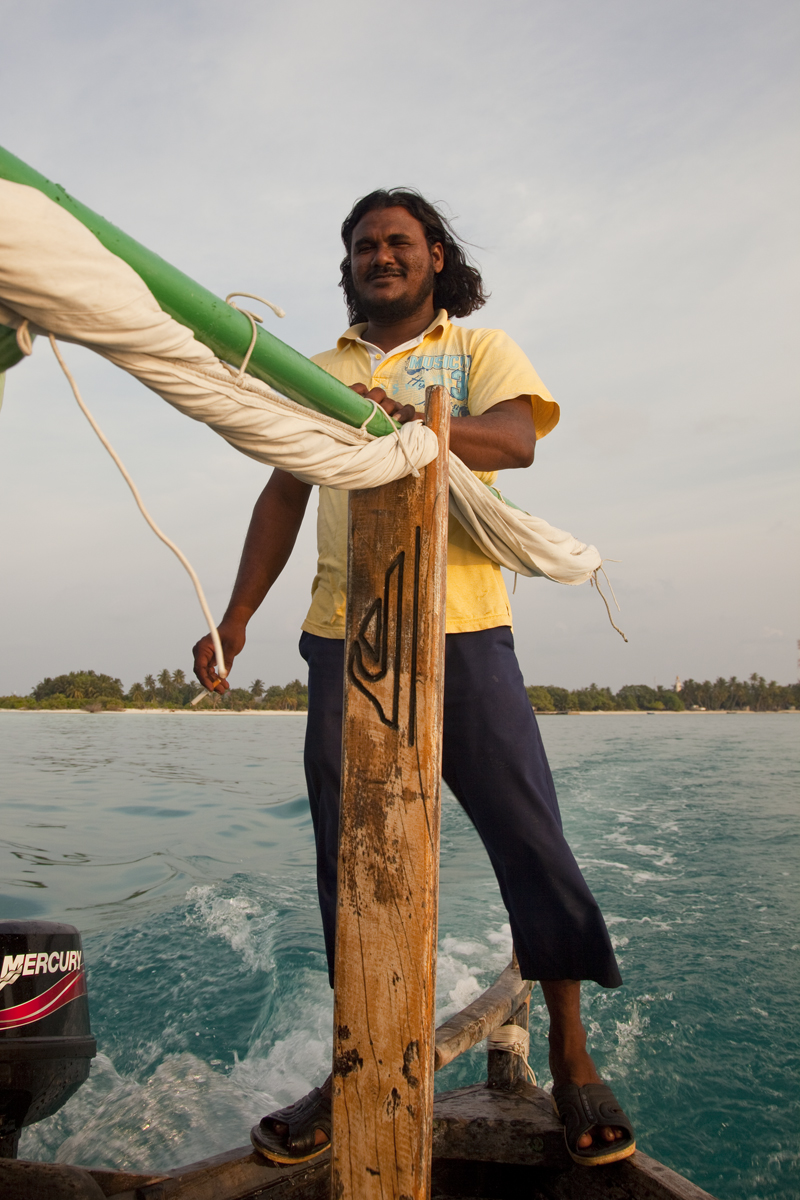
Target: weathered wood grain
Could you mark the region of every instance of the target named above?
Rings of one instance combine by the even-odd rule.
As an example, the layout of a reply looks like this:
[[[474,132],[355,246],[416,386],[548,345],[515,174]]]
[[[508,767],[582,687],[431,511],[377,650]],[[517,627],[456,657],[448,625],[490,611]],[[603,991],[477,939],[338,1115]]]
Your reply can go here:
[[[0,1196],[5,1200],[103,1200],[103,1192],[87,1171],[79,1167],[60,1164],[51,1164],[4,1158],[0,1158]]]
[[[345,699],[334,1011],[332,1197],[343,1200],[423,1200],[429,1193],[433,1090],[433,1044],[438,868],[448,480],[449,395],[440,387],[427,392],[427,423],[440,435],[440,455],[418,477],[350,495]]]
[[[478,1084],[437,1096],[434,1113],[434,1163],[469,1164],[471,1169],[439,1172],[438,1196],[478,1196],[525,1197],[534,1200],[715,1200],[712,1196],[683,1177],[639,1151],[625,1161],[593,1169],[573,1163],[565,1148],[563,1126],[553,1110],[550,1093],[522,1081],[507,1091]],[[458,1178],[478,1185],[478,1190],[459,1190]],[[483,1174],[494,1187],[481,1190],[478,1181]],[[508,1179],[508,1190],[502,1185]]]
[[[494,1029],[508,1021],[526,1001],[531,992],[532,984],[521,979],[518,967],[513,961],[504,970],[494,984],[469,1005],[440,1026],[436,1031],[435,1046],[435,1069],[438,1070],[487,1037]]]
[[[126,1194],[133,1195],[137,1188],[145,1187],[153,1183],[168,1178],[167,1174],[163,1172],[153,1172],[147,1173],[128,1171],[120,1171],[104,1168],[87,1168],[91,1176],[99,1186],[104,1196],[109,1197],[123,1196],[123,1200]]]
[[[434,1153],[432,1173],[436,1200],[464,1200],[468,1198],[544,1200],[715,1200],[707,1192],[639,1151],[623,1163],[591,1170],[571,1164],[563,1146],[563,1130],[555,1118],[547,1094],[522,1084],[515,1095],[477,1085],[437,1097],[434,1109]],[[97,1170],[82,1172],[98,1181],[102,1194],[121,1200],[331,1200],[328,1154],[313,1162],[290,1167],[272,1167],[245,1147],[177,1170],[148,1184],[146,1175],[139,1186],[120,1193],[119,1184],[137,1178],[129,1173]],[[75,1191],[74,1168],[28,1162],[27,1191],[14,1191],[10,1174],[19,1164],[0,1159],[0,1195],[6,1200],[80,1200],[81,1191]],[[69,1190],[63,1195],[52,1188],[55,1180]]]
[[[674,1171],[640,1151],[636,1151],[632,1157],[613,1168],[633,1196],[638,1200],[716,1200],[713,1196]]]
[[[329,1155],[309,1163],[290,1165],[273,1165],[248,1145],[170,1171],[157,1177],[95,1169],[89,1172],[103,1195],[118,1200],[242,1200],[261,1197],[271,1200],[329,1200],[330,1190]],[[39,1192],[31,1200],[38,1200],[46,1194]],[[0,1160],[0,1181],[2,1181],[2,1160]]]
[[[493,1162],[565,1169],[572,1165],[564,1144],[563,1126],[555,1114],[549,1095],[542,1090],[524,1082],[518,1082],[511,1090],[502,1090],[478,1084],[438,1096],[435,1104],[433,1153],[436,1158]]]
[[[666,1190],[648,1180],[641,1171],[622,1163],[594,1169],[576,1166],[565,1171],[520,1165],[433,1158],[433,1200],[714,1200],[706,1193],[681,1179],[681,1187],[689,1190],[674,1190],[669,1183]]]

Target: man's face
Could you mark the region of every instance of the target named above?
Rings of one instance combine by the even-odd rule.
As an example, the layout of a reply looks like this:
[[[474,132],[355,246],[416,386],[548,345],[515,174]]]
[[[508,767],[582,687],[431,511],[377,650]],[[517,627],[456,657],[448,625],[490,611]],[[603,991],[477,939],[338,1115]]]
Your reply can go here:
[[[444,260],[441,244],[428,245],[422,224],[404,208],[400,206],[368,212],[354,228],[351,244],[352,279],[359,305],[368,319],[386,323],[403,320],[431,307],[435,276],[442,268]]]

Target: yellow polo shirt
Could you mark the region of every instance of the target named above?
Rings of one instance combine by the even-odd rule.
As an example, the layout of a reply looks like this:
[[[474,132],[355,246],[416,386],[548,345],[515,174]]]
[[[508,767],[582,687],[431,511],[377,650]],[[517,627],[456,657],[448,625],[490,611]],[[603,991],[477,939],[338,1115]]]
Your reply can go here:
[[[446,386],[452,399],[452,417],[480,415],[497,403],[523,395],[531,396],[537,439],[546,435],[559,421],[559,409],[522,350],[501,330],[463,328],[452,323],[442,308],[428,328],[417,338],[386,353],[360,339],[366,324],[354,325],[338,340],[336,348],[314,356],[312,360],[347,386],[362,382],[367,388],[380,387],[396,401],[424,410],[425,390],[430,385]],[[446,633],[459,633],[511,625],[510,603],[499,566],[486,557],[460,523],[450,516],[448,533]],[[312,587],[312,602],[302,629],[327,638],[344,639],[345,631],[348,492],[320,487],[318,515],[318,568]],[[484,482],[493,483],[498,472],[474,472]]]

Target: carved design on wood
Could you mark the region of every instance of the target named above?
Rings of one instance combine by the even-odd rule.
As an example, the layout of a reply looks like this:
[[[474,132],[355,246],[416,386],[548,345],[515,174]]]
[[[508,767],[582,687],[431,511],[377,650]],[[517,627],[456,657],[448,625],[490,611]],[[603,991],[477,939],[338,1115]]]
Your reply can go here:
[[[395,731],[400,731],[399,712],[402,676],[403,646],[403,615],[406,551],[400,550],[385,571],[383,596],[375,598],[368,607],[359,625],[348,655],[347,672],[349,680],[373,705],[382,723]],[[410,660],[408,744],[414,746],[416,730],[416,702],[421,543],[421,528],[417,525],[414,532],[414,560]]]
[[[416,729],[417,697],[417,667],[419,636],[419,602],[420,580],[421,542],[421,528],[417,524],[415,531],[414,575],[413,594],[413,615],[411,636],[412,640],[411,649],[408,739],[409,746],[415,745]]]
[[[374,598],[361,621],[351,647],[347,667],[349,680],[372,702],[382,723],[396,731],[399,727],[399,701],[401,673],[403,594],[405,551],[400,551],[387,568],[385,573],[383,598]]]

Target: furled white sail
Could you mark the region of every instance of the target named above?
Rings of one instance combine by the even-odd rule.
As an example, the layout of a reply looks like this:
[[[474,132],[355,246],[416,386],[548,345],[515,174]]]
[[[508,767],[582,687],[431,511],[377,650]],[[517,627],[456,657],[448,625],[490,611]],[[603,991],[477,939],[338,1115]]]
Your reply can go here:
[[[42,332],[89,347],[139,379],[182,413],[208,425],[242,454],[292,473],[304,481],[345,490],[377,487],[423,467],[437,455],[436,436],[419,422],[406,423],[396,434],[379,438],[296,404],[249,375],[240,379],[186,328],[166,314],[134,270],[104,247],[78,220],[36,189],[0,179],[0,323],[16,329],[21,346],[30,346],[30,335]],[[505,505],[452,453],[450,461],[450,509],[491,559],[522,575],[543,575],[568,585],[589,579],[602,562],[598,551],[542,520]]]

